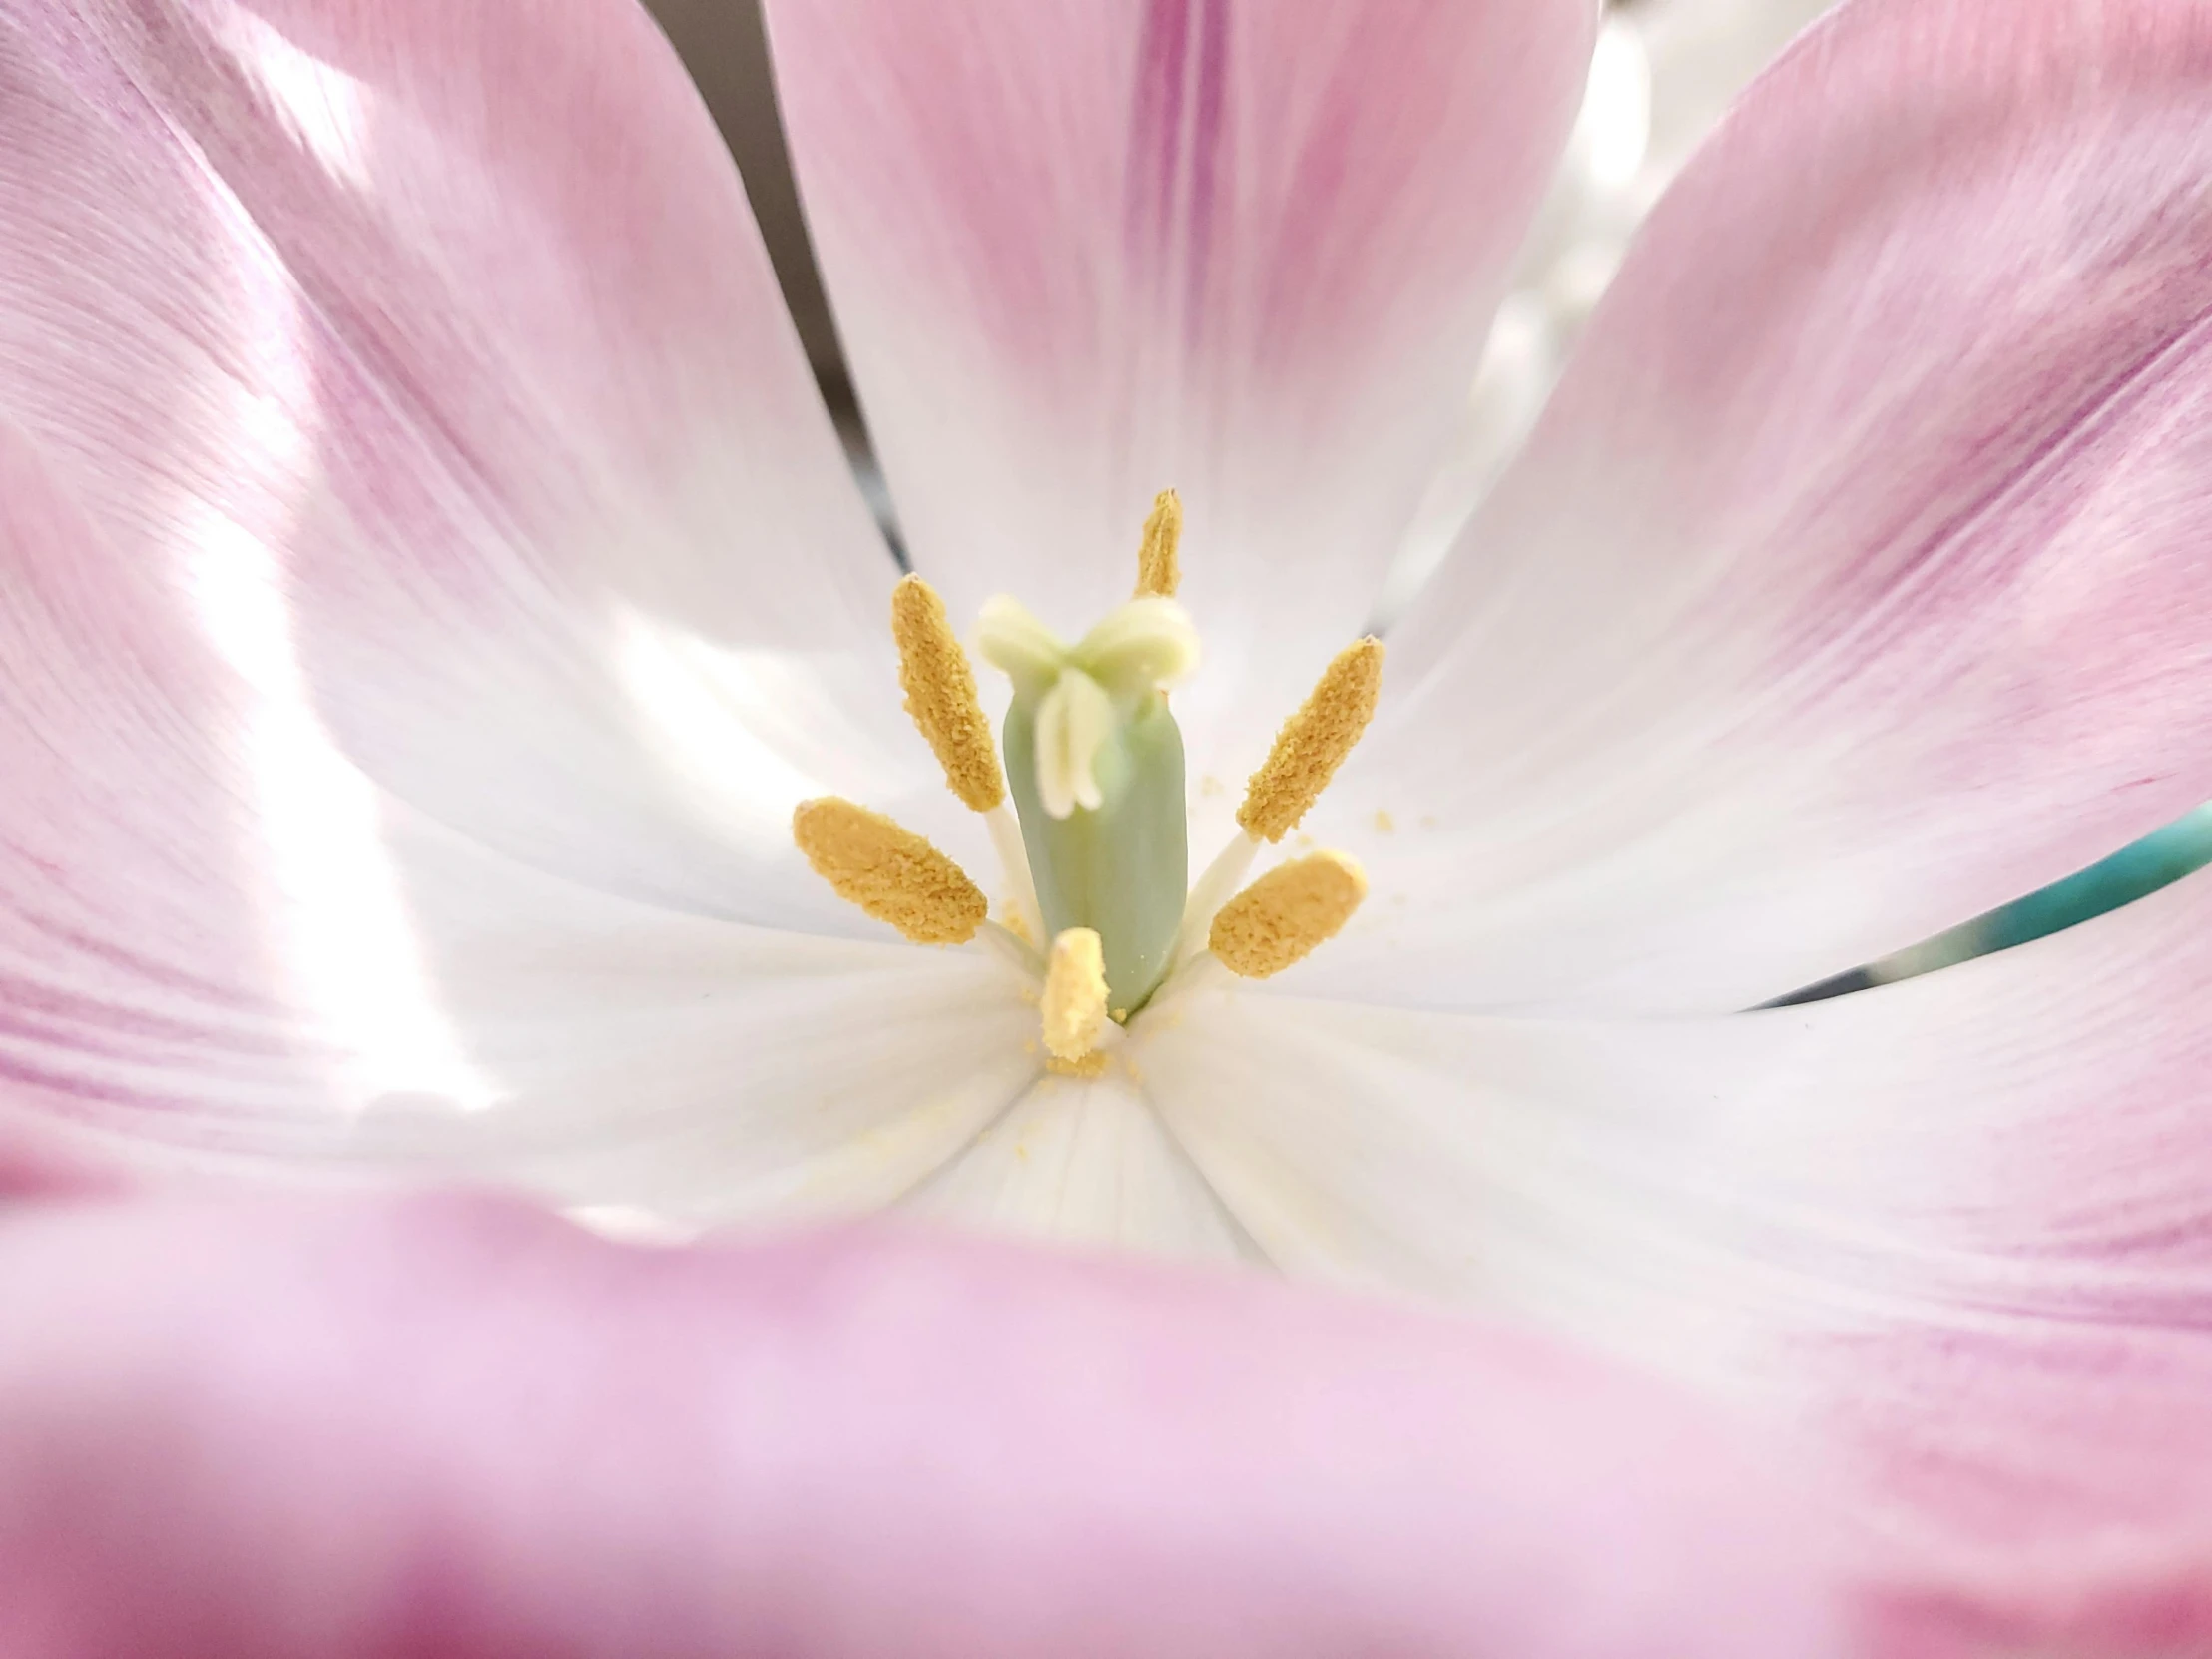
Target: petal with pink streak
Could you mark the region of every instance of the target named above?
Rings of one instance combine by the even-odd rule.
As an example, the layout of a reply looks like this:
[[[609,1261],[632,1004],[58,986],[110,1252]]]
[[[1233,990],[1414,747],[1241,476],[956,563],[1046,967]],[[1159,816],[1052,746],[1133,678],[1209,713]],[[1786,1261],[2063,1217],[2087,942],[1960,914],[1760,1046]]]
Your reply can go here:
[[[1586,0],[1155,0],[1098,6],[1075,0],[778,0],[767,9],[795,163],[835,311],[913,556],[963,619],[994,592],[1014,592],[1056,627],[1077,632],[1130,592],[1138,531],[1154,492],[1173,484],[1187,505],[1184,596],[1205,632],[1209,666],[1177,701],[1199,765],[1249,770],[1319,669],[1366,621],[1386,564],[1468,396],[1487,321],[1576,108],[1596,16]]]
[[[1756,87],[1650,220],[1529,444],[1392,642],[1390,705],[1310,830],[1366,849],[1394,896],[1309,967],[1301,988],[1458,1008],[1718,1011],[1760,1002],[1884,954],[2070,873],[2212,797],[2212,8],[2199,4],[1861,0],[1822,23]]]
[[[10,1653],[372,1655],[1515,1655],[1517,1659],[1811,1659],[1840,1651],[1817,1552],[1736,1442],[1668,1394],[1517,1335],[1297,1294],[1256,1279],[1175,1276],[986,1247],[864,1234],[688,1252],[615,1248],[517,1208],[452,1197],[387,1207],[28,1206],[0,1226],[0,1639]]]
[[[749,921],[831,929],[865,926],[811,880],[788,845],[791,804],[830,789],[891,805],[932,776],[926,751],[902,725],[884,631],[891,566],[851,482],[789,325],[729,157],[667,45],[631,0],[29,0],[0,22],[0,404],[93,517],[135,583],[167,595],[240,671],[309,701],[349,755],[394,796],[515,857],[604,887]]]
[[[1919,1622],[2009,1633],[2004,1651],[2199,1651],[2109,1645],[2168,1616],[2212,1641],[2212,872],[2085,925],[2017,949],[1855,996],[1756,1013],[1681,1020],[1535,1021],[1201,993],[1134,1045],[1165,1124],[1258,1244],[1287,1271],[1390,1284],[1536,1320],[1678,1374],[1828,1447],[1836,1480],[1887,1557],[1885,1588]]]
[[[0,421],[0,1193],[201,1170],[326,1180],[474,1175],[693,1224],[767,1213],[844,1211],[891,1202],[957,1152],[1029,1083],[1035,1015],[1014,975],[994,956],[773,930],[647,905],[526,867],[427,820],[373,785],[338,751],[302,688],[240,671],[194,616],[195,592],[119,560],[20,435]]]

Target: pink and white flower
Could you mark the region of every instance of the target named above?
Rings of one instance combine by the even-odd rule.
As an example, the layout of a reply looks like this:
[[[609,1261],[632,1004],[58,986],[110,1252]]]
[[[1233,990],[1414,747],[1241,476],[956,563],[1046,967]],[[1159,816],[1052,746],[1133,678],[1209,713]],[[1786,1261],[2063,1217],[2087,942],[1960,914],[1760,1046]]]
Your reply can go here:
[[[628,0],[5,0],[0,30],[0,1159],[23,1187],[255,1174],[294,1181],[484,1180],[678,1229],[891,1208],[1397,1290],[1541,1326],[1685,1379],[1804,1451],[1806,1475],[1913,1577],[1888,1591],[1914,1631],[2197,1633],[2212,1500],[2212,1229],[2204,1157],[2208,877],[2008,955],[1827,1005],[1738,1012],[2065,875],[2212,796],[2212,6],[2193,0],[1849,0],[1755,86],[1653,214],[1525,449],[1392,635],[1382,706],[1305,829],[1363,861],[1373,892],[1345,933],[1276,981],[1171,981],[1094,1081],[1043,1075],[1032,980],[987,950],[914,948],[836,900],[790,843],[794,804],[829,793],[867,802],[982,870],[990,847],[905,720],[883,613],[895,572],[818,403],[734,174],[678,65]],[[777,0],[770,21],[800,185],[912,558],[963,623],[1001,591],[1075,632],[1126,594],[1134,529],[1163,484],[1183,494],[1187,603],[1209,656],[1174,706],[1190,751],[1192,850],[1207,858],[1269,734],[1368,610],[1466,394],[1490,312],[1574,111],[1596,18],[1588,0]],[[160,1209],[9,1221],[43,1250],[159,1255],[212,1227],[211,1275],[254,1267],[239,1224]],[[747,1274],[711,1251],[641,1266],[577,1242],[581,1271],[744,1312]],[[317,1252],[418,1252],[400,1227],[279,1212],[267,1237]]]

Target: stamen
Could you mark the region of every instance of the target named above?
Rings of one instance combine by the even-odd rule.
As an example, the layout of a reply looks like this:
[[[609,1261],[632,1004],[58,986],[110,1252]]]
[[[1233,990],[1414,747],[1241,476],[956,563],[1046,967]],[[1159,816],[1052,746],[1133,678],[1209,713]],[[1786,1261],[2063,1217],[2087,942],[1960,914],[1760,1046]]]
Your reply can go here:
[[[1042,936],[1041,910],[1020,826],[1013,807],[1003,802],[982,817],[999,858],[1006,882],[1004,913],[1007,927],[1034,950]]]
[[[1226,901],[1238,891],[1262,844],[1249,833],[1241,832],[1233,836],[1189,890],[1179,924],[1173,962],[1178,967],[1207,950],[1207,934],[1214,917]]]
[[[1369,635],[1338,653],[1300,709],[1283,725],[1265,762],[1252,776],[1236,821],[1251,835],[1274,843],[1295,828],[1359,741],[1376,710],[1384,654],[1381,641]]]
[[[793,838],[818,874],[824,877],[838,895],[918,944],[964,943],[973,938],[987,917],[988,903],[981,891],[956,864],[923,838],[885,817],[837,797],[801,802],[793,817]]]
[[[1360,864],[1346,854],[1322,850],[1287,862],[1267,872],[1223,906],[1212,921],[1208,947],[1226,967],[1244,978],[1266,978],[1289,968],[1338,933],[1359,907],[1369,888]]]
[[[1159,492],[1144,526],[1140,549],[1138,578],[1133,597],[1174,598],[1180,583],[1179,543],[1182,526],[1182,509],[1177,491],[1168,489]]]
[[[968,660],[950,626],[942,599],[923,578],[909,573],[894,586],[890,620],[900,659],[900,682],[907,712],[936,755],[952,792],[973,811],[984,814],[1004,803],[1005,787],[991,731]]]
[[[1088,927],[1073,927],[1058,933],[1052,944],[1041,1002],[1043,1040],[1054,1071],[1069,1075],[1097,1075],[1105,1057],[1097,1048],[1108,1018],[1108,992],[1100,934]]]

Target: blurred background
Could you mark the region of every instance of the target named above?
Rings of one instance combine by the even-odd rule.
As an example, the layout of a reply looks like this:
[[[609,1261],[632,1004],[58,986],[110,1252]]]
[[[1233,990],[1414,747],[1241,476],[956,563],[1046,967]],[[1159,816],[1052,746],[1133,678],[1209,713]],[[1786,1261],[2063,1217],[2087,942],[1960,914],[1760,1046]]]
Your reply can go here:
[[[1403,607],[1524,437],[1583,323],[1608,285],[1639,223],[1739,90],[1835,0],[1609,0],[1580,119],[1548,198],[1531,232],[1465,408],[1460,431],[1407,534],[1376,619],[1383,627]],[[737,161],[809,358],[863,487],[896,548],[896,523],[871,452],[811,250],[780,127],[759,0],[647,0],[699,85]],[[2212,807],[2207,807],[2076,875],[1881,961],[1780,1000],[1790,1002],[1840,994],[2017,945],[2131,901],[2212,861]]]

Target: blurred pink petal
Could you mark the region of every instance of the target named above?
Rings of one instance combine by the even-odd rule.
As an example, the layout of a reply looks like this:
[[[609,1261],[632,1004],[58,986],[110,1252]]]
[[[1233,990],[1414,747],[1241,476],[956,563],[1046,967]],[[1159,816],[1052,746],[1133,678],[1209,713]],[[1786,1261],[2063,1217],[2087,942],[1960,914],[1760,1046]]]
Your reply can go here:
[[[1879,956],[2074,871],[2212,796],[2212,10],[2198,4],[1863,0],[1818,27],[1750,94],[1650,221],[1525,452],[1391,641],[1394,702],[1308,829],[1366,856],[1413,901],[1370,903],[1362,925],[1302,969],[1302,989],[1453,1007],[1720,1011],[1757,1002]],[[1372,827],[1378,809],[1405,831],[1386,841]]]
[[[22,1207],[0,1230],[0,1646],[12,1655],[608,1655],[1511,1654],[1516,1659],[1764,1659],[1840,1652],[1818,1557],[1766,1473],[1674,1399],[1514,1336],[1228,1279],[1174,1278],[975,1245],[847,1236],[681,1253],[618,1249],[518,1207],[453,1197],[370,1207]]]
[[[1882,1659],[2013,1659],[2022,1655],[2060,1655],[2070,1659],[2186,1659],[2212,1651],[2212,1528],[2147,1549],[2128,1545],[2083,1551],[2038,1563],[2033,1571],[2008,1571],[1965,1589],[1933,1573],[1918,1581],[1910,1566],[1860,1604],[1857,1619],[1866,1647]]]
[[[2101,1597],[2117,1617],[2127,1588],[2206,1582],[2212,1547],[2212,873],[2201,873],[2120,911],[2018,949],[1855,996],[1740,1016],[1610,1023],[1484,1019],[1248,994],[1165,1021],[1137,1057],[1169,1130],[1259,1246],[1289,1272],[1425,1290],[1571,1334],[1677,1374],[1831,1455],[1828,1498],[1860,1515],[1915,1592],[2066,1629]]]
[[[0,350],[8,364],[0,404],[112,544],[122,570],[85,579],[87,605],[170,606],[269,699],[300,704],[379,785],[431,817],[541,867],[695,910],[851,933],[855,918],[811,880],[788,843],[790,804],[820,790],[936,785],[900,716],[880,611],[890,566],[815,393],[729,159],[679,63],[633,0],[25,0],[0,25]],[[147,750],[174,739],[157,703],[138,716]],[[67,708],[55,708],[49,741],[72,742]]]
[[[1492,308],[1574,114],[1596,17],[1586,0],[1408,6],[1389,0],[1155,0],[1098,6],[1061,0],[776,0],[768,7],[778,78],[801,185],[839,325],[917,567],[942,585],[956,619],[1005,590],[1075,630],[1128,594],[1137,530],[1155,490],[1177,486],[1189,512],[1186,598],[1205,625],[1209,668],[1178,700],[1199,770],[1249,768],[1325,660],[1366,622],[1386,564],[1466,399]]]

